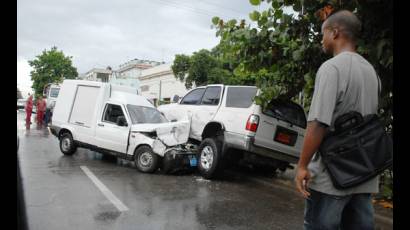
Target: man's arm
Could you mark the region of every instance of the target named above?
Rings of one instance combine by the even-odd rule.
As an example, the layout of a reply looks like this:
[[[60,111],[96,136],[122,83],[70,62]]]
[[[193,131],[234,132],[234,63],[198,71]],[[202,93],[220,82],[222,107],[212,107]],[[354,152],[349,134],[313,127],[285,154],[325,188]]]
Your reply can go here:
[[[298,191],[306,198],[311,195],[307,190],[307,186],[310,179],[310,174],[307,167],[314,153],[318,150],[320,145],[327,130],[327,126],[317,121],[308,122],[301,154],[297,167],[295,180]]]

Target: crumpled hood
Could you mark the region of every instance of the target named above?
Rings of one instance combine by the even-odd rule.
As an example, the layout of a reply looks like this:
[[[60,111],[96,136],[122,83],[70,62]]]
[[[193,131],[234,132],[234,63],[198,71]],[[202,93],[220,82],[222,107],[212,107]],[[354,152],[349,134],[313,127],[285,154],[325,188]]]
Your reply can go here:
[[[172,146],[186,143],[188,140],[190,128],[190,123],[187,119],[182,121],[153,124],[149,123],[143,124],[135,124],[131,126],[131,132],[137,132],[144,133],[156,132],[157,136],[162,142],[168,146]]]

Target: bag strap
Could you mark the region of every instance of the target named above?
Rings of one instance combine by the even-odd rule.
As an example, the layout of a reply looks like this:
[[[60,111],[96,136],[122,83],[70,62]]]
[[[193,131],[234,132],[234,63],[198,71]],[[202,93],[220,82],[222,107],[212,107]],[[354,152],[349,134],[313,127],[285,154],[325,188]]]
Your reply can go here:
[[[378,83],[378,95],[380,99],[381,96],[381,81],[378,75],[376,74],[377,79]]]

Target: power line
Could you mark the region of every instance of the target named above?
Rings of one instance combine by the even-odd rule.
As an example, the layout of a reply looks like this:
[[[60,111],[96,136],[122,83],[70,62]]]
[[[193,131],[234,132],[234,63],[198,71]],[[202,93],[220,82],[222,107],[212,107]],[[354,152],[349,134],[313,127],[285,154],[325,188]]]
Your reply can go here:
[[[190,12],[195,13],[201,14],[212,17],[215,16],[222,14],[223,13],[207,10],[189,6],[187,5],[181,4],[181,2],[176,2],[169,0],[155,0],[156,3],[160,3],[164,5],[173,7],[179,9],[190,11]],[[242,16],[237,15],[234,16],[241,17],[243,16],[241,15]]]
[[[229,10],[230,10],[239,14],[243,14],[245,15],[248,13],[238,11],[235,9],[227,7],[221,4],[217,4],[216,2],[211,3],[204,0],[203,0],[200,2],[210,5],[215,6]]]
[[[196,13],[208,16],[214,16],[205,11],[201,11],[194,8],[184,6],[177,4],[173,3],[175,2],[170,2],[163,0],[153,0],[157,3],[161,3],[161,5],[163,5],[170,6],[175,8],[184,10],[189,11],[193,13]],[[151,0],[150,2],[152,2]]]

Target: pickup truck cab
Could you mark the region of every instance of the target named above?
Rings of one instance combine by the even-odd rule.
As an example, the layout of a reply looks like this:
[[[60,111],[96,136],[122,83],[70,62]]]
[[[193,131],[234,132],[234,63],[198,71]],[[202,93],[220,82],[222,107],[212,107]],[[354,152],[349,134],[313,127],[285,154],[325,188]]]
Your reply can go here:
[[[61,86],[54,110],[53,123],[50,127],[51,132],[59,139],[61,152],[66,155],[73,155],[78,147],[88,148],[105,154],[109,154],[129,160],[134,160],[137,169],[143,172],[154,172],[160,165],[160,161],[170,148],[187,142],[189,131],[189,121],[170,122],[144,97],[137,95],[136,89],[106,83],[77,80],[65,80]]]
[[[253,99],[260,91],[254,86],[208,85],[192,89],[177,103],[157,107],[169,120],[178,120],[186,114],[190,120],[190,130],[189,139],[200,144],[198,155],[198,170],[204,178],[212,178],[218,175],[223,169],[226,161],[245,158],[251,160],[257,158],[259,162],[266,162],[274,169],[286,170],[290,163],[296,163],[299,157],[303,141],[306,124],[306,117],[302,107],[290,101],[273,99],[266,110],[262,110],[261,106],[255,104]]]

